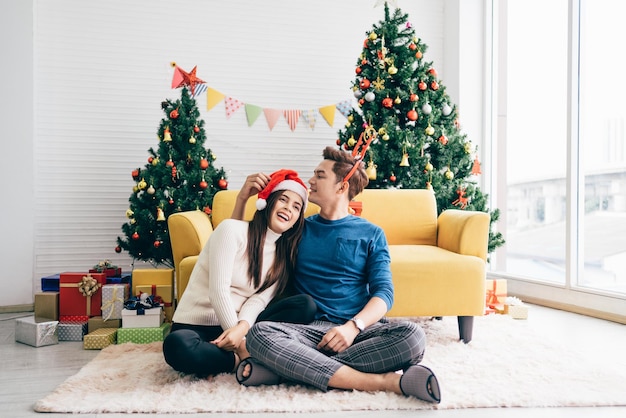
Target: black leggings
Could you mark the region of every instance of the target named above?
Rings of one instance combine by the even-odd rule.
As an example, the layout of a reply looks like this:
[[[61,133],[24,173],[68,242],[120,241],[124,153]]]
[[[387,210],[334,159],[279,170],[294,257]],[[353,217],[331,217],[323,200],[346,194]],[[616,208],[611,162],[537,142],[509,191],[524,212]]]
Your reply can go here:
[[[164,339],[163,350],[165,361],[175,370],[188,374],[194,374],[201,377],[232,371],[235,363],[235,357],[232,351],[223,350],[210,342],[222,334],[223,330],[220,326],[208,326],[173,323],[170,334]],[[259,315],[256,321],[268,321],[298,323],[310,323],[314,318],[316,307],[315,303],[309,295],[295,295],[274,301],[263,311]]]

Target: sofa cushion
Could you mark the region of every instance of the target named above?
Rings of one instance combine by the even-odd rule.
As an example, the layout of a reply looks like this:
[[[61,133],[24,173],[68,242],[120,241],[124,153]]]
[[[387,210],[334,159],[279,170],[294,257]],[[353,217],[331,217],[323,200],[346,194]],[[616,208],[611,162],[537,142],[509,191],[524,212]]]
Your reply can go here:
[[[435,246],[421,245],[390,245],[391,268],[394,286],[394,304],[388,316],[438,316],[461,315],[471,316],[482,315],[484,311],[485,279],[485,263],[480,257],[458,254]]]
[[[361,216],[384,229],[389,245],[404,244],[416,244],[437,245],[437,209],[435,197],[432,191],[424,189],[365,189],[362,193],[356,196],[355,200],[363,203]]]

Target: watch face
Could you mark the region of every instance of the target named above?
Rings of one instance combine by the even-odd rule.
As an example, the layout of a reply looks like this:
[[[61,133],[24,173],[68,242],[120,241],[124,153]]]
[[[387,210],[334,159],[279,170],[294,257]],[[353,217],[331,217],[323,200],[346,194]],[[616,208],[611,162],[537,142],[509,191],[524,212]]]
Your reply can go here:
[[[358,318],[353,319],[353,320],[355,324],[360,331],[363,331],[365,328],[364,322],[360,319]]]

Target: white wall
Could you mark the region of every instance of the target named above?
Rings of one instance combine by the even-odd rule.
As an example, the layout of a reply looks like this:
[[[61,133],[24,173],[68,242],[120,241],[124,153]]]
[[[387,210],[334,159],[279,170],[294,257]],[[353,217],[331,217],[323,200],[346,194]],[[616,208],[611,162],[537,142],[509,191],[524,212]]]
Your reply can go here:
[[[41,276],[69,270],[83,271],[105,257],[130,271],[131,259],[113,252],[133,185],[130,170],[145,165],[148,148],[157,146],[156,133],[161,117],[160,102],[166,98],[177,99],[180,91],[171,89],[172,60],[188,71],[197,64],[197,75],[222,93],[257,106],[284,109],[317,108],[351,98],[350,84],[366,32],[384,16],[382,7],[374,8],[375,0],[322,0],[311,2],[233,0],[229,2],[209,0],[84,2],[79,0],[13,0],[0,6],[2,44],[0,51],[12,63],[1,67],[3,148],[12,150],[5,162],[5,191],[1,220],[6,239],[0,244],[0,308],[32,303],[32,293],[39,290]],[[314,131],[300,123],[293,133],[281,119],[271,133],[262,115],[252,127],[248,127],[243,109],[227,119],[221,102],[212,111],[205,110],[206,95],[198,100],[208,137],[206,144],[218,157],[216,164],[226,168],[231,189],[238,188],[247,174],[260,170],[269,172],[282,167],[294,168],[307,178],[326,145],[332,145],[345,120],[337,111],[333,128],[319,117]],[[482,16],[483,0],[459,1],[399,0],[399,6],[408,14],[417,34],[429,47],[424,58],[433,62],[449,94],[461,109],[461,117],[472,116],[463,129],[474,143],[482,141],[482,83],[476,83],[466,89],[463,74],[483,74],[483,30],[475,16]],[[458,44],[476,52],[459,60]],[[461,24],[464,12],[471,14],[470,24]]]

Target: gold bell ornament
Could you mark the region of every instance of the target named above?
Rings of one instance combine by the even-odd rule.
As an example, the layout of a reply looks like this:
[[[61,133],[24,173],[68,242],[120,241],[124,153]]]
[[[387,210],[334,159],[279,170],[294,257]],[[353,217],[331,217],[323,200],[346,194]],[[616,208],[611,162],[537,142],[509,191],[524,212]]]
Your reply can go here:
[[[406,167],[410,166],[408,153],[404,152],[400,163],[399,166]]]
[[[365,170],[369,180],[376,180],[377,178],[377,169],[376,171],[377,166],[374,164],[372,160],[370,160],[367,165],[367,166],[366,170]]]
[[[164,135],[163,140],[165,142],[170,142],[172,141],[171,132],[170,132],[168,127],[166,127],[164,131]]]
[[[157,209],[157,216],[156,220],[159,221],[165,221],[166,219],[164,215],[164,214],[163,210],[159,207]]]

